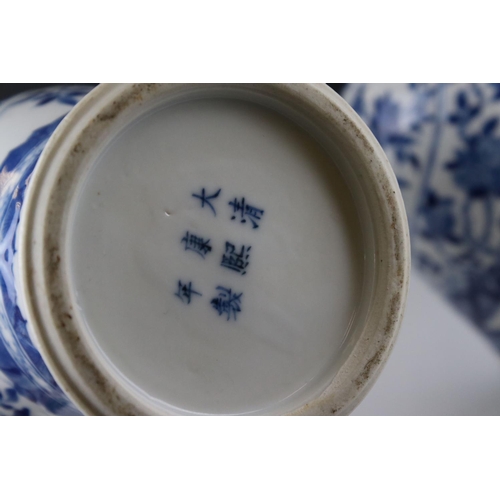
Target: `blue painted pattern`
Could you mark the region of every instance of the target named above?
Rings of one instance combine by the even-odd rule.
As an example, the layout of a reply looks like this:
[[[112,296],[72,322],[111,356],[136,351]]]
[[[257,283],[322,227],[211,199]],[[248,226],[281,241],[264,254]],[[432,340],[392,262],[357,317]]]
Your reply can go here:
[[[14,282],[14,263],[16,256],[16,239],[21,209],[33,170],[40,155],[48,140],[65,114],[33,131],[23,143],[11,150],[3,160],[0,167],[0,415],[20,415],[41,414],[68,415],[80,414],[54,380],[29,336],[27,324],[19,306],[17,292]],[[36,106],[43,106],[57,102],[67,106],[67,112],[89,89],[61,88],[33,92],[16,97],[4,104],[2,111],[17,105],[29,103]]]
[[[369,126],[388,155],[401,187],[409,218],[415,264],[450,300],[453,304],[482,330],[500,350],[500,84],[356,84],[348,86],[344,93],[346,98]]]

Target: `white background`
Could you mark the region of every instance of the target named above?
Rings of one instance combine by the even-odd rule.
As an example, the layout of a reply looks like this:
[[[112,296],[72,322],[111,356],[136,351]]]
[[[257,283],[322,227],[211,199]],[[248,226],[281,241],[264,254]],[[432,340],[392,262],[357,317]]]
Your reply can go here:
[[[488,341],[437,293],[417,272],[413,272],[404,320],[398,339],[384,370],[367,396],[355,410],[353,415],[500,415],[500,356],[491,346]]]
[[[500,419],[496,418],[292,418],[110,418],[91,419],[13,418],[0,421],[0,499],[192,498],[196,499],[381,498],[409,499],[436,498],[498,498],[498,459]],[[212,0],[119,2],[106,0],[80,2],[27,0],[1,3],[0,80],[12,82],[92,81],[322,81],[499,81],[498,44],[498,6],[491,1],[455,2],[440,0],[413,2],[389,1],[265,1],[241,2]],[[442,301],[414,276],[405,326],[385,371],[356,413],[497,413],[498,366],[484,342],[451,313],[436,312]]]

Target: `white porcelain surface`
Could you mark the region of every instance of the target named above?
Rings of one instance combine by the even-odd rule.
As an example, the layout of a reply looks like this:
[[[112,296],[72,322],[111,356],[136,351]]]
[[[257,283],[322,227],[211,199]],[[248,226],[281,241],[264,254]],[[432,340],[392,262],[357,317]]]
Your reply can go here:
[[[399,327],[405,302],[409,267],[408,229],[397,182],[381,149],[364,124],[341,99],[323,84],[216,85],[176,84],[140,85],[102,85],[81,102],[58,128],[43,153],[33,177],[20,226],[19,277],[32,336],[56,380],[81,410],[88,414],[279,413],[306,414],[345,414],[352,410],[372,384],[386,360]]]
[[[341,350],[363,296],[363,239],[354,201],[335,164],[311,138],[283,117],[262,107],[240,101],[223,99],[195,101],[163,109],[129,126],[105,151],[86,178],[75,211],[70,238],[73,285],[81,314],[99,350],[111,361],[118,372],[150,397],[180,411],[199,413],[247,413],[291,410],[325,388],[332,379]],[[235,313],[219,314],[212,304],[220,286],[242,295]],[[236,197],[265,210],[260,219],[242,218],[230,204]],[[233,259],[234,267],[225,266],[226,243],[237,246],[232,255],[244,253],[244,257]],[[191,283],[198,294],[187,297],[178,294],[178,283]],[[199,192],[220,194],[202,208]],[[209,243],[190,246],[185,233]]]

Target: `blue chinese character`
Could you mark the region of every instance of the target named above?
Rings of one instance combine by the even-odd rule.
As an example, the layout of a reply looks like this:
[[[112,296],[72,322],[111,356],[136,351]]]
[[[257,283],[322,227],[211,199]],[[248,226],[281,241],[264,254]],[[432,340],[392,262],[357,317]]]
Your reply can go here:
[[[221,189],[220,189],[215,193],[212,195],[206,195],[204,187],[201,192],[201,194],[194,194],[193,192],[192,196],[201,200],[201,207],[204,208],[205,204],[208,205],[213,212],[214,216],[216,216],[216,212],[214,207],[210,202],[209,200],[212,200],[218,197],[221,191]]]
[[[233,207],[233,214],[239,214],[241,223],[246,223],[247,218],[252,222],[253,230],[259,227],[256,221],[260,221],[263,214],[264,214],[264,210],[252,206],[247,204],[244,197],[240,201],[235,198],[234,201],[229,202],[228,204]],[[237,217],[234,215],[230,218],[233,220]]]
[[[174,295],[178,297],[184,303],[190,304],[192,295],[197,295],[202,296],[202,294],[192,289],[192,281],[187,284],[183,284],[179,279],[177,291]]]
[[[212,247],[209,245],[210,239],[205,240],[201,237],[191,234],[187,231],[185,235],[182,239],[181,242],[185,243],[185,250],[191,250],[200,255],[204,258],[208,253],[212,251]]]
[[[232,290],[221,286],[219,286],[215,289],[219,291],[219,295],[211,300],[211,304],[214,309],[218,312],[219,316],[227,313],[227,321],[231,320],[231,315],[235,321],[237,318],[237,313],[241,311],[241,301],[242,293],[237,294],[232,292]]]
[[[246,274],[246,268],[248,265],[249,254],[251,246],[247,247],[243,245],[241,247],[241,251],[238,253],[235,246],[229,242],[226,242],[226,249],[225,253],[222,257],[221,266],[236,271],[242,275]]]

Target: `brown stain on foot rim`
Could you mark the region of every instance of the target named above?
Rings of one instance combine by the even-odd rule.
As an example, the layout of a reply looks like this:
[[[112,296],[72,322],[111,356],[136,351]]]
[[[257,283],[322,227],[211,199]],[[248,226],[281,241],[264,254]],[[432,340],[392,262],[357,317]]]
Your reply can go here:
[[[381,363],[384,352],[389,352],[388,345],[384,342],[377,350],[373,356],[368,360],[363,369],[354,382],[358,389],[365,385],[371,377],[374,372]],[[399,317],[398,312],[400,310],[401,292],[399,291],[392,296],[389,306],[386,323],[384,327],[384,335],[389,336],[394,329],[396,323]]]

